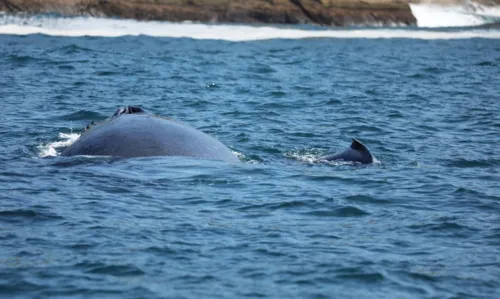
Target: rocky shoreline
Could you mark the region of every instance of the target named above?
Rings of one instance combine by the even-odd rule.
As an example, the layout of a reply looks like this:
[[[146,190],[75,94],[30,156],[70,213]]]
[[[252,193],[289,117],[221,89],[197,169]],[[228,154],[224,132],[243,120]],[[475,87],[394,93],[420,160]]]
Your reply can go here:
[[[0,0],[0,11],[11,13],[26,13],[30,14],[49,13],[55,13],[66,16],[81,16],[114,17],[139,20],[194,21],[213,23],[263,23],[286,24],[312,24],[330,26],[368,25],[410,25],[415,24],[416,20],[411,11],[408,0]],[[459,0],[434,0],[431,2],[448,4]],[[423,2],[427,0],[411,0],[411,2]],[[478,0],[484,2],[489,0]]]
[[[287,24],[313,24],[331,26],[343,26],[359,24],[380,24],[384,25],[405,24],[415,24],[416,21],[412,14],[407,1],[394,0],[233,0],[90,0],[0,0],[0,11],[11,13],[28,13],[32,14],[45,13],[55,13],[67,16],[81,16],[114,17],[141,20],[193,21],[223,23],[264,23]]]

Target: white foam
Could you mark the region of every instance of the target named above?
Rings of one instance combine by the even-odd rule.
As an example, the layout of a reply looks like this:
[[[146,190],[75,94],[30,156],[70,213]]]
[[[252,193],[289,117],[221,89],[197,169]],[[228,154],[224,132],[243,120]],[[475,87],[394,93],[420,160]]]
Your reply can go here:
[[[495,6],[495,7],[484,6],[476,3],[467,1],[462,5],[440,5],[423,3],[421,4],[409,4],[413,14],[417,20],[417,25],[420,27],[436,28],[437,27],[462,27],[477,26],[489,23],[500,21],[500,8]]]
[[[159,37],[186,38],[237,41],[251,41],[273,39],[337,38],[352,39],[358,38],[377,39],[407,38],[412,39],[458,39],[479,38],[500,39],[500,31],[490,30],[444,31],[431,31],[408,29],[390,29],[386,28],[374,29],[346,29],[310,30],[264,26],[228,25],[214,25],[190,23],[180,23],[126,20],[85,17],[64,18],[60,17],[40,16],[28,17],[8,15],[0,15],[0,34],[24,35],[35,34],[42,34],[54,36],[66,36],[71,37],[88,36],[111,37],[145,35]]]
[[[80,136],[80,134],[74,133],[67,134],[63,133],[59,133],[59,136],[58,136],[60,140],[51,143],[45,144],[38,146],[39,151],[39,157],[57,156],[58,154],[57,149],[60,148],[69,146],[77,140]]]
[[[318,155],[319,151],[320,150],[314,149],[307,149],[309,150],[296,151],[292,151],[284,153],[284,156],[288,158],[293,159],[298,161],[313,164],[319,162],[318,157],[322,155]]]
[[[498,21],[500,18],[500,6],[486,6],[476,3],[469,1],[468,6],[479,16],[490,18],[494,18],[493,19]]]
[[[259,164],[260,162],[256,160],[252,159],[247,159],[246,155],[240,152],[232,150],[232,153],[235,154],[240,161],[245,161],[246,163],[253,164]]]

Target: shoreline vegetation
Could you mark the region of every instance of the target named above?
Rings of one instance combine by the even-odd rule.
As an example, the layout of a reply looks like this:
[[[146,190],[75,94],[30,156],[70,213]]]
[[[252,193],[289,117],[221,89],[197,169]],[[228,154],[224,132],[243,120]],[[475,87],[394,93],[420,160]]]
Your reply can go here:
[[[309,24],[329,26],[368,25],[416,25],[416,20],[411,11],[409,3],[427,3],[443,5],[466,3],[466,0],[301,0],[0,0],[0,11],[8,13],[18,13],[33,14],[54,13],[66,16],[114,17],[127,19],[169,21],[175,22],[192,21],[211,23]],[[476,2],[487,5],[494,5],[499,4],[500,0],[476,0]]]

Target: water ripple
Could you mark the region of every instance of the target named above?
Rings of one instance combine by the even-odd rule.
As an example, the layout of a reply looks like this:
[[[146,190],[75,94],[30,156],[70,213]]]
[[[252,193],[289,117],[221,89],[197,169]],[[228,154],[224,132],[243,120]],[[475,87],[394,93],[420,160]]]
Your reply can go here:
[[[245,43],[141,36],[124,36],[115,38],[0,35],[2,121],[0,125],[0,225],[0,296],[16,297],[211,298],[217,297],[318,298],[494,298],[499,284],[498,249],[500,244],[498,131],[500,127],[497,78],[500,47],[497,40],[336,39],[272,40]],[[157,114],[170,116],[215,136],[242,158],[236,165],[181,157],[148,157],[129,159],[102,157],[60,157],[57,153],[90,122],[104,120],[122,105],[140,105]],[[348,148],[351,138],[359,138],[382,163],[373,165],[316,162],[316,157]],[[41,158],[51,147],[56,153]]]
[[[347,207],[338,208],[334,210],[320,210],[312,211],[305,214],[315,216],[322,217],[357,217],[369,215],[369,213],[360,209],[356,207],[351,206],[347,206]]]

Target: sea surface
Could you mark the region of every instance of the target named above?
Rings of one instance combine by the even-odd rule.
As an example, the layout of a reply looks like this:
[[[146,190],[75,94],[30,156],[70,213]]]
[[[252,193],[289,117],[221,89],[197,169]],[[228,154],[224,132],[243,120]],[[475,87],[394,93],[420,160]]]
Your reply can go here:
[[[343,29],[147,23],[81,18],[38,17],[13,22],[18,17],[2,16],[0,42],[0,298],[500,298],[500,31],[471,29],[367,28]],[[104,120],[124,105],[137,105],[157,114],[168,116],[216,137],[239,156],[240,164],[181,157],[116,158],[108,157],[61,157],[62,150],[74,141],[90,122]],[[369,165],[315,162],[316,157],[347,148],[354,137],[363,142],[381,163]],[[77,21],[95,34],[66,25]],[[125,28],[133,28],[135,33],[111,35]],[[32,28],[43,28],[44,32],[31,32]]]

